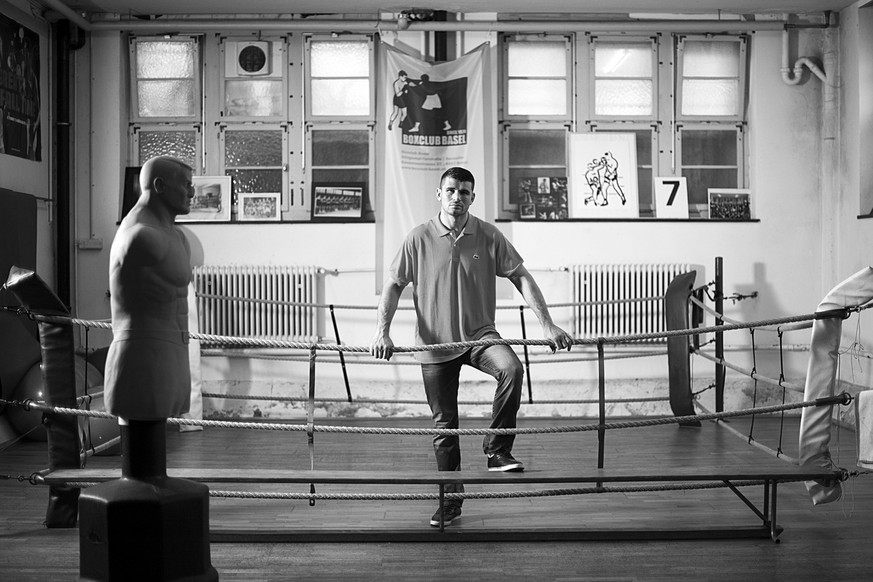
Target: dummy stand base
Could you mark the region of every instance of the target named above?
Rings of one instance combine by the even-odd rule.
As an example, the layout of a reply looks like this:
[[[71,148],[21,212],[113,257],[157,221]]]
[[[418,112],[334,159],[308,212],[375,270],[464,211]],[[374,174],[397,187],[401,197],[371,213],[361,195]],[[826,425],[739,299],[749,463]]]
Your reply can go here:
[[[211,564],[209,541],[209,490],[205,484],[185,479],[166,477],[165,422],[131,422],[129,426],[122,424],[122,478],[85,489],[79,497],[80,580],[91,581],[205,582],[218,580],[218,574]]]
[[[89,488],[80,495],[80,580],[89,581],[132,580],[167,581],[218,581],[218,574],[211,564],[208,525],[208,486],[191,481],[173,478],[158,478],[147,480],[124,478]]]

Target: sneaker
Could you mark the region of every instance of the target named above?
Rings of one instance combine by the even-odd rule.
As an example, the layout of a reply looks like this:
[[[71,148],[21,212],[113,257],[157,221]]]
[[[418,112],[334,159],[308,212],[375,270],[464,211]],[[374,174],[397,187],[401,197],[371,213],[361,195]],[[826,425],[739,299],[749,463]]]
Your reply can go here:
[[[514,459],[510,453],[501,451],[489,454],[487,465],[489,471],[504,471],[519,472],[524,471],[524,464]]]
[[[445,504],[442,508],[437,510],[430,520],[430,525],[436,527],[440,527],[440,517],[442,512],[442,521],[444,526],[448,526],[456,519],[460,517],[461,513],[461,506],[453,504]]]

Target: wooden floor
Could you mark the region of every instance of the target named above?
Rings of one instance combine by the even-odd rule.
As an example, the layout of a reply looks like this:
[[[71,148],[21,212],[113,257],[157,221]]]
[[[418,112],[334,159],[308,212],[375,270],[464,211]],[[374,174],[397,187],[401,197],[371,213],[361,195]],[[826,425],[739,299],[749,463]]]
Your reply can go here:
[[[869,553],[873,543],[873,476],[863,475],[845,482],[843,500],[815,508],[800,482],[779,485],[778,523],[785,528],[778,544],[768,540],[707,540],[656,541],[298,544],[212,543],[212,562],[222,580],[521,580],[602,581],[661,580],[870,580]],[[602,494],[539,498],[467,500],[461,519],[448,527],[470,529],[567,528],[618,529],[757,524],[756,516],[728,489],[711,490]],[[211,499],[210,528],[259,528],[301,530],[324,528],[429,528],[428,521],[437,504],[432,501],[317,501],[313,508],[307,501]],[[0,580],[75,580],[78,574],[78,530],[44,529],[47,489],[7,478],[0,481]],[[698,429],[668,426],[607,431],[605,468],[638,470],[764,466],[779,461],[711,422]],[[168,467],[310,468],[306,433],[209,428],[199,433],[168,432]],[[435,468],[429,436],[315,434],[315,468],[320,469],[418,470]],[[520,435],[512,452],[531,469],[557,470],[597,466],[596,432]],[[45,468],[45,443],[21,442],[0,453],[0,475],[15,477]],[[852,471],[856,457],[853,433],[842,431],[831,445],[838,463]],[[478,470],[484,466],[480,437],[462,437],[463,470]],[[341,419],[330,422],[341,425],[426,427],[428,420]],[[755,439],[776,448],[780,432],[779,419],[758,419],[755,425]],[[220,485],[221,489],[309,492],[308,485]],[[786,419],[781,446],[787,455],[796,455],[797,419]],[[590,419],[522,420],[523,427],[590,424]],[[119,457],[103,456],[89,460],[88,467],[119,466]],[[384,485],[383,492],[431,492],[427,485],[402,491]],[[763,495],[758,488],[742,489],[759,506]],[[348,492],[349,486],[319,486],[318,492]],[[495,491],[497,486],[468,485],[467,492]],[[745,433],[749,421],[737,418],[729,424]],[[464,420],[464,427],[481,426],[480,420]]]

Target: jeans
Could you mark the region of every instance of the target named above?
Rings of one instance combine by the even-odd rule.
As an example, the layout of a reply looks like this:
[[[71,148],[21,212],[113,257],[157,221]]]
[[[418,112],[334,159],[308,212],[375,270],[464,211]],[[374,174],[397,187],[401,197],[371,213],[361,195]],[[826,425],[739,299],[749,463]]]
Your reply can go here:
[[[427,399],[431,409],[435,428],[459,428],[458,398],[460,370],[463,365],[469,365],[490,375],[498,381],[492,408],[492,420],[489,428],[515,428],[523,390],[523,368],[521,362],[510,346],[493,345],[485,347],[473,347],[453,360],[434,364],[422,364],[422,376]],[[457,471],[461,469],[461,458],[459,437],[455,435],[448,436],[436,435],[433,440],[434,451],[439,471]],[[483,450],[486,455],[500,451],[510,452],[516,435],[485,435],[483,442]],[[463,484],[457,486],[447,485],[446,492],[464,492]]]

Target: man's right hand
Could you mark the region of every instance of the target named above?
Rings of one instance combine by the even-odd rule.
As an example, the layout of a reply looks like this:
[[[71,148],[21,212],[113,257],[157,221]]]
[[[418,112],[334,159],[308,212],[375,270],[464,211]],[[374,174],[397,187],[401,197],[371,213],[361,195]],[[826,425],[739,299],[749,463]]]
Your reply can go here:
[[[378,333],[370,347],[370,353],[377,359],[391,360],[394,350],[394,344],[389,335]]]

